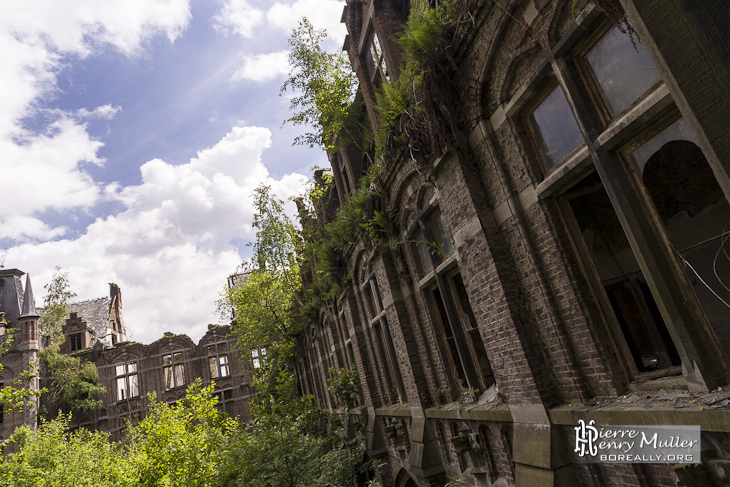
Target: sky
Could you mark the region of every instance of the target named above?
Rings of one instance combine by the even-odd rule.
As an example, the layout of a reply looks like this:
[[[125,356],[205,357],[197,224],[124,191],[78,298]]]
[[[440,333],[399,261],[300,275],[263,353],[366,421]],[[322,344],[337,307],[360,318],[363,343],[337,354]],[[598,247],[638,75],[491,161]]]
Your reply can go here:
[[[323,151],[291,144],[304,129],[288,125],[290,91],[280,96],[280,88],[289,73],[287,39],[303,16],[329,33],[325,46],[331,52],[341,48],[346,32],[340,20],[345,0],[73,0],[5,0],[0,3],[0,265],[30,273],[37,306],[43,305],[44,289],[58,265],[67,273],[77,301],[107,296],[112,281],[121,287],[124,319],[131,340],[149,344],[167,331],[187,334],[196,341],[206,332],[208,323],[221,323],[215,304],[229,277],[250,253],[253,189],[265,182],[284,200],[302,192],[313,165],[329,166]],[[293,202],[287,208],[294,215]]]

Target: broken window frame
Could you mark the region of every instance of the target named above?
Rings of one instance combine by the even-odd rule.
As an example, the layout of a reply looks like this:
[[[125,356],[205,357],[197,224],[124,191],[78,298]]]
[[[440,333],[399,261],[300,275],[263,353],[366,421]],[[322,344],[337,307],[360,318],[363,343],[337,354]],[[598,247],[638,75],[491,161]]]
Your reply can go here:
[[[619,113],[612,116],[598,94],[594,78],[587,73],[583,57],[607,31],[603,30],[597,35],[581,39],[583,29],[572,30],[549,53],[548,59],[528,84],[533,85],[519,91],[509,103],[514,114],[520,114],[531,140],[545,177],[535,190],[539,198],[558,197],[559,204],[563,194],[592,172],[597,170],[634,253],[684,366],[688,380],[698,369],[708,371],[707,383],[721,381],[728,368],[728,362],[704,313],[697,305],[698,301],[669,245],[665,232],[655,217],[641,183],[637,181],[626,154],[633,140],[655,131],[669,120],[678,116],[676,107],[663,80],[651,87]],[[563,90],[586,143],[552,167],[546,164],[529,119],[534,103],[530,105],[529,98],[542,87],[555,80]],[[572,242],[581,258],[581,266],[591,285],[592,290],[629,379],[637,379],[641,375],[630,353],[611,306],[591,260],[582,246],[580,232],[576,232],[571,213],[561,202],[561,214],[570,232]],[[581,20],[587,24],[600,24],[600,13],[594,13]],[[680,373],[679,366],[665,369],[665,376]],[[715,363],[709,358],[719,353],[723,357]]]
[[[165,390],[168,390],[186,386],[185,371],[183,355],[182,351],[175,351],[163,355],[162,359],[163,365],[163,377],[165,385]]]

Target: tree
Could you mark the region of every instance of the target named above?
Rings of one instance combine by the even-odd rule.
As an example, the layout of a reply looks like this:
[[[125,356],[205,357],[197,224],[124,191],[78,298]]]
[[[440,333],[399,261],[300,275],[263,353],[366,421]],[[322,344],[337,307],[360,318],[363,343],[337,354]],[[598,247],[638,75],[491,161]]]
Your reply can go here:
[[[254,191],[254,206],[256,211],[252,227],[256,229],[256,242],[252,245],[254,253],[251,259],[242,266],[247,277],[244,282],[232,288],[226,289],[218,303],[219,311],[233,309],[236,317],[232,332],[239,338],[239,348],[246,351],[263,347],[267,350],[268,368],[261,368],[274,377],[290,361],[293,342],[298,326],[292,311],[301,282],[296,250],[301,244],[297,230],[284,211],[284,202],[272,194],[270,186],[262,185]]]
[[[39,322],[39,330],[41,335],[50,336],[53,343],[59,343],[63,340],[62,328],[69,313],[69,301],[77,295],[71,291],[67,272],[62,271],[61,266],[56,266],[51,282],[43,286],[47,293],[44,299],[43,314]]]
[[[186,398],[176,405],[159,402],[151,395],[152,404],[148,415],[138,426],[131,428],[129,433],[131,454],[130,467],[135,477],[135,485],[150,487],[205,487],[218,485],[219,467],[228,455],[227,451],[230,437],[239,426],[235,421],[225,416],[216,409],[217,399],[212,395],[214,386],[202,387],[198,378],[187,390]]]
[[[50,386],[48,401],[51,408],[69,413],[87,413],[103,405],[103,401],[99,397],[106,392],[105,387],[98,383],[98,371],[94,363],[82,362],[80,358],[67,355],[60,353],[58,344],[52,344],[38,354],[45,364],[47,372],[53,380]]]
[[[340,54],[327,53],[321,46],[326,36],[326,30],[316,30],[305,16],[294,30],[289,40],[291,51],[289,59],[291,68],[289,77],[282,87],[281,92],[291,89],[295,95],[290,102],[290,108],[295,114],[284,122],[307,126],[312,130],[295,139],[295,144],[319,146],[331,152],[350,143],[356,143],[369,133],[369,125],[361,119],[362,103],[361,97],[356,97],[357,87],[357,77],[352,71],[348,60]]]

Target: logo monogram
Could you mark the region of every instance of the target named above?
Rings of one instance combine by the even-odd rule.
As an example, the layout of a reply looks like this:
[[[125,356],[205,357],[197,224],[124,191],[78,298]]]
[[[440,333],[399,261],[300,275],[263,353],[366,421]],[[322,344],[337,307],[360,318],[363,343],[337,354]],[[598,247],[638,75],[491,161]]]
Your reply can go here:
[[[576,442],[575,451],[581,458],[587,454],[593,456],[597,455],[597,447],[595,443],[599,435],[597,428],[593,426],[596,422],[592,420],[587,424],[581,419],[579,421],[579,425],[574,428],[576,432]]]

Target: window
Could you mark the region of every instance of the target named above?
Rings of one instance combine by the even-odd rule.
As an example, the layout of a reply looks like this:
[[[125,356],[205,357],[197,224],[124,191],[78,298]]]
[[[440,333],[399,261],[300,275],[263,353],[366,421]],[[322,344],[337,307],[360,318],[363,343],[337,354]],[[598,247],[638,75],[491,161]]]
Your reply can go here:
[[[169,389],[185,386],[183,356],[182,352],[176,352],[169,354],[163,356],[163,373],[165,381],[165,388]]]
[[[560,58],[555,50],[550,65],[553,77],[532,109],[525,109],[525,121],[543,165],[545,179],[537,188],[538,197],[556,195],[601,312],[630,375],[664,370],[663,375],[676,374],[685,369],[688,382],[700,368],[708,385],[721,376],[725,361],[721,349],[730,354],[730,290],[730,259],[725,259],[726,225],[730,220],[730,207],[686,124],[679,117],[668,90],[644,47],[610,25],[585,41],[569,53],[572,59]],[[592,149],[577,152],[584,144]],[[585,135],[577,128],[585,126]]]
[[[363,291],[370,306],[370,314],[376,341],[379,352],[386,365],[387,378],[385,386],[387,390],[386,394],[393,392],[397,395],[397,399],[402,402],[407,400],[405,389],[388,323],[382,301],[379,288],[374,275],[363,285]]]
[[[351,186],[345,162],[341,152],[338,151],[334,156],[339,170],[340,176],[343,182],[344,187],[343,188],[345,195],[350,195],[352,192]]]
[[[611,118],[616,117],[661,80],[660,76],[644,46],[639,39],[632,40],[629,36],[621,32],[618,27],[614,26],[593,45],[583,58],[593,83]]]
[[[122,401],[139,396],[139,388],[137,368],[137,362],[126,362],[115,366],[115,370],[117,393],[117,401]]]
[[[567,156],[584,143],[581,132],[564,92],[560,86],[555,86],[540,104],[529,116],[530,125],[549,169],[564,160]]]
[[[216,343],[207,347],[208,361],[211,379],[215,379],[221,377],[226,377],[230,375],[229,362],[227,351],[228,347],[227,343]]]
[[[253,368],[256,369],[266,366],[267,363],[266,358],[267,352],[265,348],[256,348],[251,350],[251,354],[252,358]]]
[[[83,349],[82,348],[82,333],[76,333],[68,335],[69,345],[69,349],[71,352]]]
[[[389,76],[388,69],[385,62],[383,51],[376,33],[372,30],[371,30],[365,52],[366,62],[370,73],[371,79],[376,85],[389,81]]]
[[[427,272],[422,289],[429,305],[431,314],[443,340],[445,359],[455,374],[453,378],[461,387],[484,390],[494,382],[493,376],[486,353],[464,285],[454,259],[448,260],[453,252],[453,246],[441,214],[437,209],[427,217],[418,219],[417,243],[414,258],[421,266],[421,270]]]

